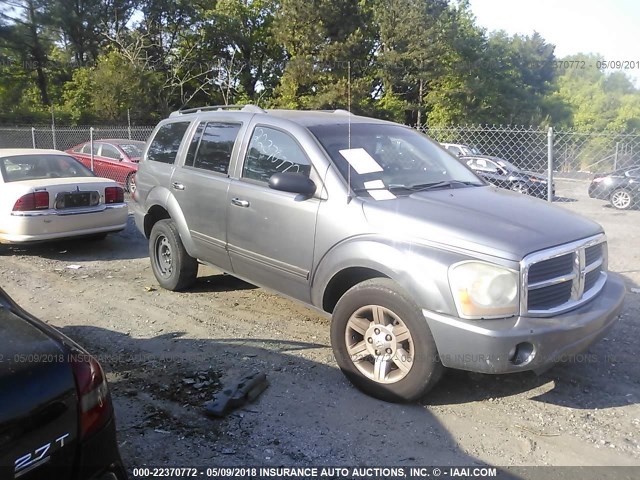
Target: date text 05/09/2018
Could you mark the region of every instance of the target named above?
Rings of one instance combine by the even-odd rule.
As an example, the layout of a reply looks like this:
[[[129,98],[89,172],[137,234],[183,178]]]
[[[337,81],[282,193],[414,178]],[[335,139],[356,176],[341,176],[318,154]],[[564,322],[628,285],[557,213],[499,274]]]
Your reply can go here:
[[[145,467],[132,469],[132,477],[145,478],[165,477],[176,478],[214,478],[218,479],[233,478],[269,479],[274,478],[305,479],[341,478],[386,479],[420,479],[444,477],[477,478],[498,478],[498,472],[496,468],[490,467],[465,466],[461,467],[264,467],[260,467],[185,467],[181,468],[165,467]]]

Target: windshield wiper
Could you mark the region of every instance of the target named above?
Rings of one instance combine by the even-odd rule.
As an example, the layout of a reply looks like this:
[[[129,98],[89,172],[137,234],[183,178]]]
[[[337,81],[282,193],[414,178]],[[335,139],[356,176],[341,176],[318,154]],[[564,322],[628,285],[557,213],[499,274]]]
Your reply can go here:
[[[451,180],[444,181],[434,182],[429,183],[417,184],[410,185],[396,184],[389,184],[389,190],[396,189],[403,189],[415,192],[447,187],[450,188],[456,188],[455,185],[474,186],[483,186],[484,184],[476,182],[467,181]]]

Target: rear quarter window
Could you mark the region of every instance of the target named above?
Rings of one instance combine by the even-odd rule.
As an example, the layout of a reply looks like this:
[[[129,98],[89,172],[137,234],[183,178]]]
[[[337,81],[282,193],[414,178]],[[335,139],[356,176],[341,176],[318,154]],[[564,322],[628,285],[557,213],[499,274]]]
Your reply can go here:
[[[154,138],[149,147],[146,158],[151,161],[170,164],[174,163],[181,143],[185,133],[189,126],[189,122],[172,122],[161,126],[158,130]]]

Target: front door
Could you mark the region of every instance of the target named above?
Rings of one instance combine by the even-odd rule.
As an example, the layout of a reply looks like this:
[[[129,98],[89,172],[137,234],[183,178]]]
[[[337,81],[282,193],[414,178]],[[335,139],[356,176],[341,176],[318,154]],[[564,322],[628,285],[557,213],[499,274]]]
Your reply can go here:
[[[310,301],[309,277],[312,267],[317,213],[321,201],[318,197],[306,198],[298,194],[273,190],[267,185],[271,175],[280,172],[295,172],[310,176],[315,182],[319,193],[321,186],[306,154],[294,138],[284,131],[271,127],[257,125],[252,131],[240,178],[231,182],[228,197],[228,248],[234,273],[240,277],[304,301]]]

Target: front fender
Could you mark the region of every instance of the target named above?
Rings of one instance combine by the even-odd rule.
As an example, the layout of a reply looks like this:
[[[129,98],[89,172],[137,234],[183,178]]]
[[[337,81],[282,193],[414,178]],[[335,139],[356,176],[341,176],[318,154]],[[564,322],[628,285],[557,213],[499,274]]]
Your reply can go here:
[[[468,257],[461,254],[440,249],[434,247],[401,242],[375,235],[367,235],[350,238],[336,245],[321,258],[313,276],[311,288],[312,302],[315,306],[322,307],[324,294],[331,280],[343,270],[353,267],[363,267],[377,271],[395,281],[412,296],[420,308],[450,315],[456,315],[456,309],[448,283],[448,266]]]

